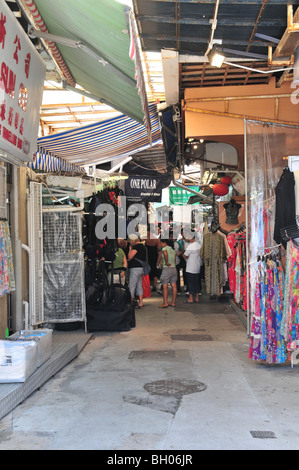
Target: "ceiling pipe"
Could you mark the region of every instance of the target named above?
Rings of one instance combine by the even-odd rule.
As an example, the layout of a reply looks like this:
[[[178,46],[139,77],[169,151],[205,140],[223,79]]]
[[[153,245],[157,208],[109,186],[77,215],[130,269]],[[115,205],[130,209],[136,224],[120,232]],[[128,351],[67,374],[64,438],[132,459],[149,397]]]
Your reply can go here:
[[[129,163],[132,159],[132,157],[130,156],[120,162],[116,165],[111,168],[107,173],[109,174],[113,173],[117,170],[122,168],[125,164]]]
[[[265,71],[257,69],[251,68],[252,67],[243,66],[239,64],[232,63],[224,60],[223,63],[227,65],[234,66],[234,67],[243,69],[263,74],[272,74],[276,72],[283,72],[288,70],[292,70],[294,67],[290,67],[278,69],[273,69]]]

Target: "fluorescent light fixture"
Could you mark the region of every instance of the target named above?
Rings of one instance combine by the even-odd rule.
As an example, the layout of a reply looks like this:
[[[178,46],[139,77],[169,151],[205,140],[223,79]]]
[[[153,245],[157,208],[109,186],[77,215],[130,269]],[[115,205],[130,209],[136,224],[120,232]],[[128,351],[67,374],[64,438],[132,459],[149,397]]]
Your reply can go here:
[[[225,58],[225,57],[217,48],[213,48],[208,55],[208,59],[211,65],[217,67],[221,67]]]

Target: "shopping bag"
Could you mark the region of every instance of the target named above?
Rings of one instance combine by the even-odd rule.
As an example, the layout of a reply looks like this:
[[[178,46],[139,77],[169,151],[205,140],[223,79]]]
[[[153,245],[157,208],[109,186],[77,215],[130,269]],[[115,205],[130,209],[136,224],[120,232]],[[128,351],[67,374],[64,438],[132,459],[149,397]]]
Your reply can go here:
[[[149,274],[145,275],[144,274],[142,280],[143,294],[143,298],[149,298],[151,295],[150,283]]]

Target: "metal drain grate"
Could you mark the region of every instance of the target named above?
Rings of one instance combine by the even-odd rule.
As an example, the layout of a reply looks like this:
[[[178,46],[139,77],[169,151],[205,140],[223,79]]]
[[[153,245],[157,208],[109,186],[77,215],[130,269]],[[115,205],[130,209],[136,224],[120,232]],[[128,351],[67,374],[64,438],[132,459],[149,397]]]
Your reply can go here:
[[[260,439],[271,439],[276,438],[275,433],[271,431],[250,431],[252,437]]]
[[[170,336],[172,340],[187,341],[213,341],[212,337],[210,335],[206,334],[175,334]]]
[[[152,395],[172,396],[177,397],[181,397],[184,395],[200,392],[206,390],[207,386],[203,383],[197,381],[187,380],[160,380],[154,382],[148,383],[144,385],[145,390]]]
[[[129,359],[162,359],[175,358],[176,356],[175,351],[171,350],[137,350],[139,351],[134,351],[130,352],[129,357]]]

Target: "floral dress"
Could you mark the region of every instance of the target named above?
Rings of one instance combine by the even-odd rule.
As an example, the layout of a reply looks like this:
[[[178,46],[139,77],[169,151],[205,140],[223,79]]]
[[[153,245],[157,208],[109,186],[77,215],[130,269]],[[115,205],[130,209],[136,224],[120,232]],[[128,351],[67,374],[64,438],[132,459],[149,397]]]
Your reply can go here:
[[[286,351],[284,338],[281,332],[281,326],[283,307],[283,271],[280,262],[268,260],[257,262],[257,270],[255,296],[255,311],[252,319],[249,357],[257,361],[265,361],[268,363],[284,363],[286,359]]]
[[[281,332],[287,344],[287,349],[290,351],[299,348],[299,274],[299,250],[291,239],[288,243],[287,252],[286,274],[285,289],[285,303],[281,325]]]

